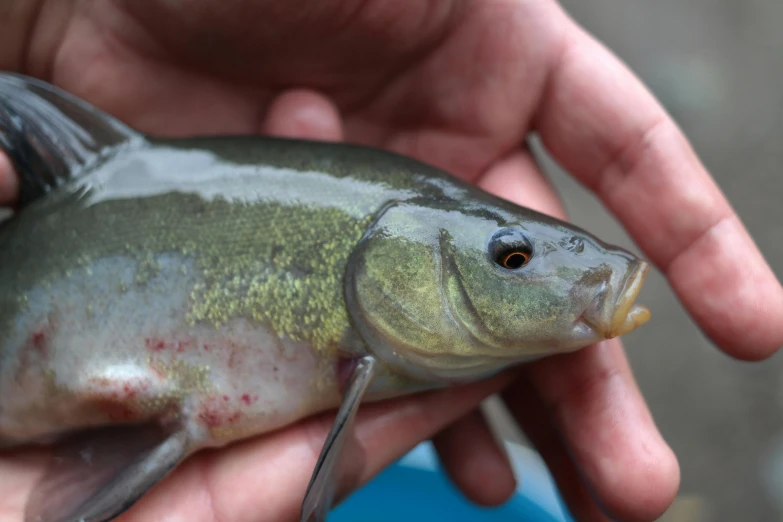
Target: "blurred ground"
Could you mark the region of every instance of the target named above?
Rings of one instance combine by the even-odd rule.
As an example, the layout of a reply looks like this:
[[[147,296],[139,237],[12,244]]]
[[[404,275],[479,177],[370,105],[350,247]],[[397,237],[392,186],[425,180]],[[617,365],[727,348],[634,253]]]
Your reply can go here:
[[[645,81],[676,119],[750,231],[780,279],[783,275],[783,82],[783,0],[561,0],[571,15],[617,54]],[[650,306],[653,319],[646,327],[623,338],[634,370],[661,431],[678,456],[682,470],[681,498],[663,520],[670,522],[780,522],[783,518],[783,354],[761,364],[739,363],[722,354],[700,334],[658,272],[651,274],[638,300]],[[551,162],[545,164],[564,199],[572,220],[602,237],[633,249],[628,237],[595,200]]]

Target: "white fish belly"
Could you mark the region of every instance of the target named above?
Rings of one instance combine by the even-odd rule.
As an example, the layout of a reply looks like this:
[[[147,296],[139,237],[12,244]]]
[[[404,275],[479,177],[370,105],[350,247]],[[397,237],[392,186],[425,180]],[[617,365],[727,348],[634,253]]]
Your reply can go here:
[[[0,337],[0,445],[47,441],[71,430],[113,423],[129,423],[158,419],[164,423],[179,423],[187,429],[195,447],[215,446],[282,427],[310,414],[336,406],[339,402],[336,361],[332,356],[318,354],[306,343],[280,338],[267,327],[247,319],[233,319],[220,326],[189,323],[187,316],[191,291],[201,276],[188,260],[178,255],[157,256],[155,272],[145,273],[140,262],[124,256],[97,260],[61,279],[29,290],[17,298],[26,304],[10,331]]]

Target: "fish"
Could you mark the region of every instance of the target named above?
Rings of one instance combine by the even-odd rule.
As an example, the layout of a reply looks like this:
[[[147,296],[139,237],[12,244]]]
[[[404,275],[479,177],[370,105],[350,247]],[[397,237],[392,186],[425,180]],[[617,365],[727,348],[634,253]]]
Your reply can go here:
[[[325,521],[334,502],[344,444],[352,437],[354,416],[362,404],[475,381],[541,358],[573,351],[632,331],[649,321],[650,309],[635,302],[650,267],[645,260],[574,225],[504,200],[417,159],[364,145],[250,135],[163,137],[140,132],[78,97],[45,81],[4,71],[0,75],[0,144],[20,179],[20,198],[12,216],[0,224],[0,447],[5,453],[36,445],[54,446],[57,456],[33,490],[25,512],[25,522],[103,522],[115,519],[192,454],[277,430],[320,412],[337,410],[302,502],[301,521]]]

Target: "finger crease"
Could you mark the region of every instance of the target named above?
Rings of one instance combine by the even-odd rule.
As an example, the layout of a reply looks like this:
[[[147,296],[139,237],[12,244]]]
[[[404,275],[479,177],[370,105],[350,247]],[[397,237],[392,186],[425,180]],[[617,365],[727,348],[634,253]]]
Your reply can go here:
[[[714,230],[721,226],[726,222],[731,220],[736,219],[736,215],[730,212],[716,218],[713,223],[700,232],[681,249],[668,261],[660,264],[660,268],[668,277],[670,268],[681,258],[686,255],[704,239],[713,233]]]
[[[586,402],[592,405],[595,391],[605,388],[606,383],[614,379],[623,377],[622,372],[613,366],[610,366],[591,372],[583,378],[575,380],[565,385],[556,393],[542,394],[542,398],[546,407],[557,412],[559,417],[560,412],[566,409],[572,409],[575,401]]]
[[[211,456],[207,456],[198,463],[198,470],[200,479],[206,495],[207,509],[210,515],[208,518],[216,522],[222,522],[222,518],[218,513],[215,502],[215,494],[213,484],[210,478],[208,468]]]
[[[594,180],[590,188],[597,191],[605,200],[612,190],[618,189],[618,183],[623,181],[632,175],[639,164],[643,161],[650,150],[654,150],[655,135],[667,126],[671,122],[665,115],[661,114],[647,125],[637,138],[631,140],[624,146],[617,149],[604,166],[596,171],[597,175],[587,177],[587,181]],[[616,170],[621,176],[612,176],[610,173]]]
[[[312,457],[313,462],[317,462],[323,449],[327,438],[335,420],[335,412],[327,412],[305,422],[305,434],[307,445]]]

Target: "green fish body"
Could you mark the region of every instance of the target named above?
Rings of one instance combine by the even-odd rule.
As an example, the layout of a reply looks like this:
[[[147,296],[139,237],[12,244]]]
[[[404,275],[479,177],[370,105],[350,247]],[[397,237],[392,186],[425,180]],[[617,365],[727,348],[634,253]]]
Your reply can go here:
[[[117,433],[131,434],[138,442],[112,476],[125,482],[121,490],[106,481],[73,498],[52,500],[44,507],[28,506],[28,517],[44,522],[112,519],[190,454],[283,427],[315,413],[339,407],[338,422],[326,443],[303,508],[303,519],[323,520],[331,504],[333,471],[340,445],[359,403],[482,378],[515,364],[574,350],[629,331],[647,321],[650,312],[633,303],[649,267],[644,261],[576,227],[499,199],[416,160],[367,147],[253,136],[164,139],[143,135],[50,85],[17,75],[0,74],[0,143],[22,178],[23,207],[0,227],[0,445],[9,449],[31,443],[58,444],[76,435],[77,447],[108,448]]]

